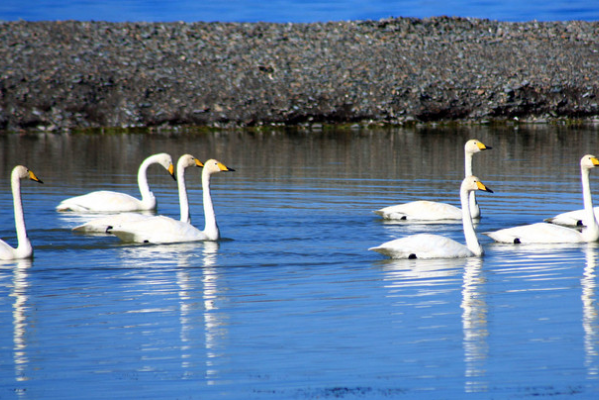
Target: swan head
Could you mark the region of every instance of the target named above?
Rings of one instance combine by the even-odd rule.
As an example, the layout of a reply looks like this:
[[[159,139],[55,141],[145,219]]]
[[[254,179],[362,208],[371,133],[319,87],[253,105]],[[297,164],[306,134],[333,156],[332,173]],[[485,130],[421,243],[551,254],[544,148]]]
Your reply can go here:
[[[580,164],[582,169],[590,169],[599,166],[599,160],[596,156],[588,154],[581,158]]]
[[[176,181],[175,173],[174,164],[173,166],[172,158],[169,154],[165,153],[160,153],[153,156],[154,161],[163,166]]]
[[[13,177],[15,176],[20,179],[28,179],[39,183],[43,183],[35,174],[26,167],[21,165],[19,165],[14,168],[12,173]]]
[[[469,192],[478,190],[493,193],[493,191],[484,185],[485,184],[480,181],[480,179],[475,176],[469,176],[464,179],[461,186],[461,190]]]
[[[203,167],[204,165],[200,160],[193,156],[189,154],[185,154],[180,157],[177,164],[178,168],[186,168],[194,166],[199,167]]]
[[[481,151],[492,149],[492,147],[486,145],[480,141],[476,139],[471,139],[466,142],[465,147],[465,152],[468,153],[472,154],[477,153]]]
[[[220,162],[214,159],[210,159],[204,163],[204,171],[206,171],[206,173],[211,174],[219,172],[226,172],[235,171],[235,170],[226,166]]]

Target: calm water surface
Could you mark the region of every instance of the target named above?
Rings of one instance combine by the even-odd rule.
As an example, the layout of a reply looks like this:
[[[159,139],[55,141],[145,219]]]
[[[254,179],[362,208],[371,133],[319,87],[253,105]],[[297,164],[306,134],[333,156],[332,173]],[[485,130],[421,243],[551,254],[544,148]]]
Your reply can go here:
[[[595,399],[599,397],[599,318],[597,300],[597,244],[546,247],[493,245],[481,232],[541,220],[556,213],[582,207],[578,161],[584,153],[599,153],[599,129],[573,130],[551,126],[515,129],[405,130],[286,133],[233,132],[201,134],[86,136],[66,135],[0,136],[0,236],[14,245],[15,238],[8,173],[17,162],[29,166],[45,183],[24,182],[23,193],[28,231],[36,251],[34,260],[0,264],[0,399],[161,398],[209,399],[418,398],[429,399],[565,398]],[[221,242],[155,246],[126,246],[113,237],[75,235],[70,229],[87,218],[53,211],[62,198],[111,187],[137,196],[136,169],[144,157],[163,150],[176,157],[189,152],[204,160],[213,156],[237,171],[212,178],[217,217],[224,238]],[[432,231],[463,241],[460,224],[407,225],[380,221],[371,211],[388,205],[425,198],[458,204],[457,193],[463,170],[463,143],[474,136],[494,149],[475,156],[474,171],[496,193],[479,195],[484,217],[476,228],[487,253],[483,259],[391,261],[366,248],[411,233]],[[179,218],[175,183],[160,167],[151,167],[149,182],[159,202],[159,213]],[[193,223],[203,226],[199,169],[187,173]],[[598,192],[597,174],[592,174],[592,188]]]

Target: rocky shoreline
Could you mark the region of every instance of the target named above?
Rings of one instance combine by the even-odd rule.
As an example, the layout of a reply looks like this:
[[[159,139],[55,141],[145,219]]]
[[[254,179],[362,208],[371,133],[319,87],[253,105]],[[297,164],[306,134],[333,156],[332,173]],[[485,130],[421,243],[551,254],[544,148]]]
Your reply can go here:
[[[158,23],[58,22],[0,22],[0,131],[44,130],[57,131],[106,127],[169,127],[180,126],[239,127],[247,126],[355,123],[407,124],[417,122],[443,122],[478,123],[515,120],[540,123],[564,119],[596,122],[599,118],[599,23],[574,21],[512,23],[473,19],[440,17],[427,19],[404,18],[367,21],[303,24],[245,23]]]

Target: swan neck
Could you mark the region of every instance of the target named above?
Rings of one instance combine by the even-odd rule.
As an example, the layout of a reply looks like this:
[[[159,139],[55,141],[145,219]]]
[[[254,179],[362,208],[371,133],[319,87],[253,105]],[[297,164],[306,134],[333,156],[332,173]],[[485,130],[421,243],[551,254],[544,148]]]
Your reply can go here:
[[[179,195],[180,213],[180,221],[186,223],[191,223],[189,208],[188,197],[186,188],[185,177],[185,167],[181,165],[178,165],[177,170],[177,182]]]
[[[461,189],[460,197],[461,199],[462,215],[463,229],[467,248],[476,256],[483,256],[483,249],[479,242],[475,232],[474,227],[470,213],[469,195],[469,191],[465,189]]]
[[[591,190],[590,187],[590,170],[585,168],[581,168],[581,175],[584,209],[584,220],[583,222],[586,228],[583,230],[583,234],[586,238],[587,241],[594,241],[599,239],[599,224],[598,224],[594,213]]]
[[[147,170],[149,166],[154,162],[151,158],[143,161],[139,168],[137,180],[138,180],[138,185],[142,199],[142,202],[149,203],[153,201],[154,197],[149,187],[147,179]]]
[[[465,177],[467,177],[473,175],[472,167],[473,153],[466,151],[465,154]]]
[[[27,253],[31,247],[31,245],[27,235],[25,222],[21,196],[21,187],[19,175],[14,174],[11,178],[11,184],[13,197],[14,213],[16,231],[18,244],[17,249],[17,253],[23,252]],[[26,256],[27,254],[22,255]]]
[[[204,212],[205,218],[205,227],[204,232],[209,240],[218,240],[220,236],[219,235],[219,229],[217,223],[210,191],[210,173],[204,168],[202,175],[203,201]]]

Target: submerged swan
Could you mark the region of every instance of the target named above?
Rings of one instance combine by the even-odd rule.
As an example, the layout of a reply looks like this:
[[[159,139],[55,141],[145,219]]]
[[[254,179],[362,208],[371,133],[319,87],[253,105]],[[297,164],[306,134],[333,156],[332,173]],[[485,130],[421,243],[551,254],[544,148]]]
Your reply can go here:
[[[387,207],[374,212],[385,219],[394,220],[417,221],[429,221],[458,220],[462,220],[462,210],[450,204],[423,200],[424,201],[415,201],[403,204]],[[472,168],[472,159],[474,154],[492,148],[475,139],[468,140],[464,146],[465,158],[465,177],[473,175]],[[470,198],[470,213],[472,218],[480,218],[480,209],[476,200],[475,193],[471,191]]]
[[[419,234],[393,240],[368,249],[396,259],[408,258],[413,259],[450,258],[457,258],[475,256],[479,257],[483,255],[484,251],[477,238],[470,213],[469,194],[474,191],[479,190],[494,193],[489,189],[475,176],[469,176],[463,180],[460,189],[460,197],[462,209],[467,212],[462,213],[463,228],[466,244],[466,246],[454,240],[443,236],[430,234]]]
[[[590,169],[594,168],[599,165],[599,161],[594,155],[584,155],[580,162],[582,187],[584,206],[584,211],[583,222],[585,226],[581,231],[563,226],[546,223],[538,223],[516,227],[503,229],[497,231],[484,233],[497,242],[517,244],[524,243],[568,243],[591,242],[599,240],[599,226],[593,209],[589,178],[590,173]]]
[[[149,243],[169,243],[199,241],[214,241],[219,240],[220,236],[210,192],[210,179],[211,175],[222,171],[234,171],[218,161],[212,159],[205,162],[202,175],[203,200],[205,219],[205,228],[203,231],[198,229],[189,223],[175,220],[171,218],[163,216],[152,216],[135,221],[121,224],[118,228],[115,227],[112,231],[117,237],[126,242]]]
[[[33,249],[30,241],[27,235],[22,204],[20,179],[29,179],[41,183],[43,183],[34,173],[23,166],[19,165],[13,169],[11,176],[11,183],[13,199],[15,223],[18,246],[14,248],[2,240],[0,240],[0,260],[11,260],[28,258],[33,255]]]
[[[112,230],[119,227],[123,224],[141,220],[152,217],[144,214],[130,213],[124,213],[95,219],[72,229],[75,231],[85,233],[111,233]],[[185,172],[186,168],[194,166],[199,167],[203,167],[203,163],[193,156],[189,154],[185,154],[178,159],[177,166],[177,177],[180,211],[180,219],[182,222],[191,223],[187,193],[185,181]]]
[[[156,163],[162,165],[174,179],[174,168],[172,162],[171,156],[165,153],[159,153],[151,156],[145,159],[140,166],[138,172],[138,184],[142,199],[139,200],[127,194],[113,191],[97,191],[63,200],[56,208],[57,211],[72,211],[85,213],[102,212],[115,212],[144,211],[156,209],[156,200],[153,194],[150,190],[147,180],[147,170],[150,165]]]

